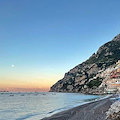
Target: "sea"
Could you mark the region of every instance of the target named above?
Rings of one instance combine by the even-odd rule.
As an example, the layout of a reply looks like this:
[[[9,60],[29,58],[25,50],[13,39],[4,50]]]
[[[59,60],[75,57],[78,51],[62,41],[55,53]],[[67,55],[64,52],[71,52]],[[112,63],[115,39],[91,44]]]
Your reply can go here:
[[[9,93],[3,92],[5,93],[0,93],[0,120],[39,120],[45,117],[48,117],[54,114],[71,108],[87,103],[91,101],[97,100],[102,98],[105,96],[91,95],[86,95],[79,93],[62,93],[48,92],[42,93],[44,92],[25,93]]]

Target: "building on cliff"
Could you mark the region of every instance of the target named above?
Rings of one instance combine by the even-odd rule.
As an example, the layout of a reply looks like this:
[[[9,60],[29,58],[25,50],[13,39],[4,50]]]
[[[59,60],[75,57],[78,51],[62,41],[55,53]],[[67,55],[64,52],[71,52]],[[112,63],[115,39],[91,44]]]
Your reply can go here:
[[[105,82],[106,86],[107,85],[106,91],[109,93],[113,93],[118,91],[119,93],[120,91],[120,60],[116,63],[116,67],[113,69],[113,67],[111,73],[108,72],[108,75],[109,73],[110,77],[109,76]]]

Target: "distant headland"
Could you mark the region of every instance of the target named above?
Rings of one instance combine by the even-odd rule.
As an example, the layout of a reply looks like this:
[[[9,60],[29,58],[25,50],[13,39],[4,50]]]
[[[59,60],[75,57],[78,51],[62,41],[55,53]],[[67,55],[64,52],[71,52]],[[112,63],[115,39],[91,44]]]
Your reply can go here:
[[[3,90],[1,91],[0,92],[10,92],[8,91]]]

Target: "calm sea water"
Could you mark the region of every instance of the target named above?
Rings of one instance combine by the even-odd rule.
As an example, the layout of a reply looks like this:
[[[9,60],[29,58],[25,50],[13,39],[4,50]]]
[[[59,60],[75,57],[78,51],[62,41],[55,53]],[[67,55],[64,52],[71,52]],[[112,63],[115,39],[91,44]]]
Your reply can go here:
[[[104,96],[90,95],[85,95],[78,93],[4,93],[0,93],[0,120],[39,120],[42,118],[47,117],[58,112],[69,109],[70,108],[74,107],[89,101],[103,97]]]

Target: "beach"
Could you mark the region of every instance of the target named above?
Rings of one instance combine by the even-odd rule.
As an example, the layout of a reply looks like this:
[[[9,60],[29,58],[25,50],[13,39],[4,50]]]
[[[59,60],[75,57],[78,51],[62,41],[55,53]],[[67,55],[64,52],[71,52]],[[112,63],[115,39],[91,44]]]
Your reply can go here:
[[[52,117],[49,117],[41,119],[42,120],[105,120],[106,116],[106,111],[108,111],[108,108],[109,110],[111,103],[112,105],[112,101],[109,99],[112,97],[110,97],[100,100],[92,102],[82,105],[79,106],[65,111],[61,112],[51,116]]]

